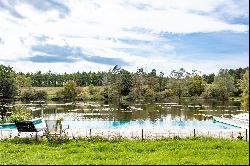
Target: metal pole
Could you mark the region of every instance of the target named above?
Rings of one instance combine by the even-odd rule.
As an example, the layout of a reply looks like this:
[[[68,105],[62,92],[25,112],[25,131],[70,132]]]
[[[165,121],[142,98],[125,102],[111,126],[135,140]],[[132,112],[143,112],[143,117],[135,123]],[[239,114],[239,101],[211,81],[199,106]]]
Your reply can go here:
[[[194,137],[196,137],[195,128],[194,130]]]
[[[91,128],[90,130],[90,138],[91,136]]]

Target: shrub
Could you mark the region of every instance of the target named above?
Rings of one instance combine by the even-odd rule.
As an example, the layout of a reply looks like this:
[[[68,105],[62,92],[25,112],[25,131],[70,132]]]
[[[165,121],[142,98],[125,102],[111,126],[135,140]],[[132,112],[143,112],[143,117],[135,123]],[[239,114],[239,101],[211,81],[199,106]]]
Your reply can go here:
[[[154,90],[150,88],[145,88],[145,99],[149,101],[154,101],[156,97],[156,92],[154,92]]]
[[[38,90],[40,91],[35,91],[34,94],[33,99],[36,100],[47,100],[48,95],[46,91],[42,90]]]
[[[77,90],[76,86],[77,86],[75,82],[72,80],[70,80],[66,82],[64,86],[63,93],[65,101],[66,100],[75,100],[75,99],[77,95]]]
[[[28,110],[24,108],[22,108],[16,111],[12,112],[11,116],[6,119],[6,122],[14,123],[14,122],[27,120],[32,118],[31,112]]]
[[[26,90],[25,90],[21,92],[21,100],[24,101],[28,101],[33,100],[34,94],[34,90],[30,89]]]
[[[76,99],[82,101],[89,100],[89,92],[87,88],[83,89],[77,96]]]
[[[64,94],[63,90],[59,90],[58,92],[57,90],[55,97],[54,96],[53,100],[63,100],[64,98]]]
[[[170,89],[165,89],[164,91],[158,92],[156,94],[156,100],[159,101],[166,99],[167,99],[174,96],[174,92]]]

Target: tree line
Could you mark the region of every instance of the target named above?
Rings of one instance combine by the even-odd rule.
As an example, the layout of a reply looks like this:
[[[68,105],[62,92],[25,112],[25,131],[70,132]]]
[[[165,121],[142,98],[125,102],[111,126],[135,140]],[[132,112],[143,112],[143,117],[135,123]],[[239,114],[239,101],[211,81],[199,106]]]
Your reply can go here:
[[[25,99],[34,98],[32,99],[46,98],[46,92],[39,91],[31,92],[30,87],[64,87],[63,90],[58,91],[53,99],[58,100],[116,100],[120,101],[125,100],[129,100],[133,101],[137,100],[162,101],[172,98],[190,97],[211,98],[224,101],[229,99],[229,97],[241,97],[243,105],[248,109],[249,77],[249,68],[227,69],[221,69],[216,73],[202,75],[193,69],[191,73],[182,68],[172,71],[169,76],[162,72],[158,73],[154,68],[151,72],[146,72],[142,67],[135,72],[130,72],[116,65],[113,68],[106,72],[84,72],[58,74],[50,72],[43,73],[40,71],[33,73],[24,73],[14,71],[12,67],[8,66],[0,65],[0,97],[5,98],[12,98],[17,95],[21,96]],[[27,87],[29,88],[21,94],[20,89],[24,88]],[[81,91],[78,87],[87,87],[87,89]]]

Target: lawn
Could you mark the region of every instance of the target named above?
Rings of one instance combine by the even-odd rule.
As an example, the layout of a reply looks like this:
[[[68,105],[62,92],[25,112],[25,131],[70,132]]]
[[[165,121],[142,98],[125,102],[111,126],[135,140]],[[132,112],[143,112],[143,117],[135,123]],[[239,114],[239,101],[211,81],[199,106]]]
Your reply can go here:
[[[89,139],[84,139],[53,141],[46,140],[38,142],[34,140],[21,139],[5,140],[0,141],[0,164],[60,164],[58,165],[67,164],[148,164],[223,164],[238,165],[240,164],[249,165],[249,142],[238,140],[213,139],[211,138],[196,138],[157,140],[146,140],[142,141],[138,140],[127,140],[123,139],[115,140],[108,140],[93,138]]]

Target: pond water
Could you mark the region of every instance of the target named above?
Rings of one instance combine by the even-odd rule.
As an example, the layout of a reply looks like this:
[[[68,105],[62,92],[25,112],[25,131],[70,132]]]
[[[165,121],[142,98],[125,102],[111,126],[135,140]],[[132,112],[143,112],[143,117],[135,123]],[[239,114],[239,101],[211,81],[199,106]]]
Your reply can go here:
[[[240,108],[240,102],[233,102],[221,103],[213,101],[200,100],[200,101],[191,102],[169,103],[130,103],[119,105],[110,103],[96,102],[80,102],[75,104],[69,103],[59,103],[35,104],[27,103],[15,104],[15,108],[22,107],[30,108],[29,109],[32,113],[33,118],[41,117],[44,119],[52,119],[63,118],[62,126],[77,129],[103,129],[124,128],[128,129],[143,128],[167,128],[171,129],[175,128],[180,129],[227,129],[236,128],[236,127],[216,122],[213,121],[213,116],[229,116],[233,114],[235,115],[243,112]]]

